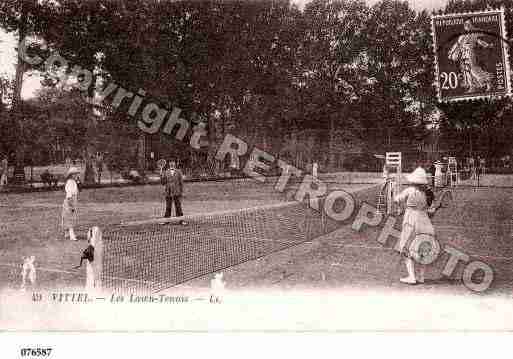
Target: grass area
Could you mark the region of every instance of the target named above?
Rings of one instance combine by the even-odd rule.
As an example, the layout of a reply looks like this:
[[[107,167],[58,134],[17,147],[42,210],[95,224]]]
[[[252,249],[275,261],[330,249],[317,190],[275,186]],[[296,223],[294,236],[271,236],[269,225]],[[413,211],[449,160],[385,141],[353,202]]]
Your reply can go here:
[[[60,218],[63,195],[62,191],[2,195],[2,202],[0,206],[1,227],[0,248],[0,263],[12,264],[8,272],[9,277],[4,283],[19,283],[19,265],[23,256],[36,255],[39,267],[69,271],[76,264],[86,244],[84,240],[88,229],[95,224],[105,230],[113,225],[122,222],[162,217],[164,210],[162,186],[139,186],[135,187],[88,189],[80,192],[78,209],[79,223],[77,233],[81,241],[75,242],[63,241],[64,235],[60,228]],[[286,193],[282,194],[275,191],[272,183],[263,185],[251,180],[234,180],[236,181],[191,183],[186,185],[183,201],[184,214],[195,214],[240,209],[284,202],[291,196]],[[83,276],[82,272],[61,273],[62,276]],[[46,282],[50,283],[58,275],[56,271]],[[338,187],[332,183],[333,190]]]
[[[88,229],[95,224],[104,229],[120,222],[162,217],[164,210],[162,186],[139,186],[135,187],[88,189],[81,192],[79,198],[79,225],[77,229],[78,235],[81,240],[77,242],[63,241],[64,235],[60,228],[60,218],[63,195],[61,191],[18,194],[4,194],[0,203],[0,230],[0,263],[10,264],[0,277],[3,286],[20,282],[20,264],[25,256],[36,255],[38,268],[58,270],[63,272],[40,271],[39,281],[48,285],[57,285],[74,283],[83,281],[83,271],[71,271],[72,267],[77,264],[82,250],[86,247],[85,237]],[[184,214],[204,213],[257,206],[281,202],[284,198],[282,194],[275,193],[271,185],[263,186],[253,181],[239,181],[194,183],[186,185],[183,203]]]
[[[347,226],[336,231],[307,243],[231,268],[224,273],[225,280],[232,288],[245,289],[267,288],[276,290],[293,289],[372,289],[383,291],[393,290],[403,292],[426,293],[441,293],[454,295],[475,296],[463,284],[461,280],[463,265],[458,265],[451,278],[443,277],[442,272],[449,258],[449,254],[442,254],[436,262],[427,268],[426,283],[421,286],[405,286],[399,282],[399,278],[406,275],[405,265],[401,256],[391,248],[396,243],[390,239],[385,247],[376,241],[382,228],[367,228],[357,233]],[[443,247],[449,245],[470,256],[470,260],[481,260],[491,266],[494,271],[494,283],[484,295],[498,296],[511,298],[513,289],[513,222],[513,190],[483,188],[475,189],[454,189],[454,201],[450,207],[440,210],[434,220],[437,238]],[[185,284],[185,287],[208,287],[210,277],[206,276]],[[400,218],[395,226],[400,228]]]
[[[6,269],[0,277],[0,286],[15,287],[20,284],[20,265],[24,256],[35,255],[38,269],[38,283],[42,286],[55,286],[80,285],[84,280],[84,269],[76,271],[70,269],[78,263],[81,251],[86,247],[85,236],[87,229],[94,224],[107,229],[112,223],[161,217],[163,211],[162,186],[141,186],[135,187],[90,189],[80,192],[79,224],[78,233],[82,240],[77,242],[63,241],[59,225],[63,193],[49,192],[3,195],[0,207],[1,228],[0,247],[0,262]],[[365,286],[406,288],[398,283],[398,278],[405,273],[398,254],[376,243],[377,230],[368,228],[359,233],[345,227],[326,236],[227,270],[225,278],[231,287],[274,287],[279,288]],[[455,189],[453,206],[442,209],[435,219],[435,225],[439,239],[443,244],[451,244],[469,255],[492,265],[496,273],[496,281],[492,290],[497,293],[511,292],[513,247],[512,241],[513,189],[476,188]],[[246,180],[193,183],[187,184],[183,206],[186,214],[204,213],[245,208],[283,202],[289,196],[275,192],[272,184],[262,184]],[[462,285],[454,286],[455,280],[441,278],[440,274],[443,262],[439,263],[428,271],[429,283],[413,290],[434,289],[460,293],[465,290]],[[210,275],[187,283],[199,287],[208,287]],[[333,182],[329,184],[330,189],[340,189],[348,186]]]

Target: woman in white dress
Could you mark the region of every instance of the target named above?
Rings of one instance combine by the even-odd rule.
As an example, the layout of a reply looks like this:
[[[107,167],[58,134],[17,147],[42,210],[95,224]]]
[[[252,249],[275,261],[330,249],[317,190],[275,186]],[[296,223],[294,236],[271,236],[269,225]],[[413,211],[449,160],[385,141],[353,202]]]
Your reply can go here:
[[[69,235],[69,239],[73,241],[77,240],[74,230],[74,226],[76,225],[77,217],[78,193],[78,188],[77,179],[80,172],[76,167],[71,167],[67,173],[65,187],[65,198],[63,203],[62,212],[62,227],[65,232],[65,238],[68,231]]]
[[[431,207],[434,197],[432,193],[427,186],[428,184],[428,177],[426,172],[423,168],[419,167],[412,173],[406,176],[406,178],[410,185],[394,198],[395,202],[403,203],[406,207],[403,222],[400,243],[404,245],[408,246],[417,235],[424,235],[435,236],[435,231],[429,216],[433,210]],[[401,282],[409,284],[423,283],[424,279],[425,265],[418,263],[420,267],[418,276],[416,276],[414,258],[415,254],[407,251],[407,257],[405,261],[407,269],[408,276],[400,279]]]

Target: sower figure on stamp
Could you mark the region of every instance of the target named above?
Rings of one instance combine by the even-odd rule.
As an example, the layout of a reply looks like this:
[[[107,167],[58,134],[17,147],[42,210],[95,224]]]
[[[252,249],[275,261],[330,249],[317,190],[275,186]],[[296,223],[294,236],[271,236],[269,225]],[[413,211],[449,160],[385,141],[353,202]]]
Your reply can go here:
[[[406,247],[406,264],[408,276],[400,279],[401,282],[409,284],[424,283],[424,277],[425,265],[419,263],[420,267],[420,273],[416,277],[414,258],[415,260],[418,254],[409,252],[409,245],[416,235],[424,235],[435,236],[435,231],[429,216],[433,210],[431,207],[434,197],[433,192],[427,188],[428,182],[426,171],[420,167],[406,177],[410,185],[394,198],[394,201],[405,203],[406,207],[404,216],[400,240],[401,246]]]
[[[492,87],[492,75],[483,69],[478,60],[477,51],[478,47],[486,48],[490,48],[494,47],[481,39],[483,35],[482,30],[474,26],[471,20],[465,20],[464,25],[465,33],[459,36],[454,44],[449,51],[448,55],[449,59],[459,63],[463,79],[463,85],[467,90],[467,92],[472,92],[486,87],[486,91],[490,91]]]
[[[167,218],[171,217],[172,207],[174,203],[177,218],[178,217],[182,217],[183,215],[181,203],[183,192],[183,175],[181,171],[176,168],[176,162],[172,160],[169,163],[167,170],[161,173],[161,181],[165,188],[165,194],[166,208],[164,217]],[[181,219],[180,224],[184,225],[187,223]]]

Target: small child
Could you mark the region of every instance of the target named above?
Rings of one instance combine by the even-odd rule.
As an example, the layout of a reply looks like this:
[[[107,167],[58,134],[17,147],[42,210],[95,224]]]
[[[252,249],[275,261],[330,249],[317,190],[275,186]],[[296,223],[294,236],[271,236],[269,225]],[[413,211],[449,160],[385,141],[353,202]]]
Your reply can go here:
[[[225,284],[223,280],[223,273],[216,273],[214,279],[211,279],[210,284],[212,292],[218,295],[222,294],[224,290],[225,286]]]
[[[35,260],[35,256],[29,256],[31,257],[24,258],[24,263],[22,267],[22,285],[21,290],[25,290],[27,279],[31,282],[30,283],[31,285],[35,285],[36,279],[36,270],[34,264]]]
[[[412,173],[405,177],[410,185],[394,198],[395,202],[404,203],[406,208],[403,221],[400,243],[403,247],[409,244],[418,234],[435,236],[435,231],[430,219],[434,212],[432,205],[434,198],[434,194],[428,187],[428,176],[423,168],[419,167]],[[424,278],[425,266],[420,264],[419,277],[416,276],[414,259],[412,258],[412,254],[406,251],[407,257],[405,261],[408,273],[408,276],[400,279],[401,282],[409,284],[424,283]]]

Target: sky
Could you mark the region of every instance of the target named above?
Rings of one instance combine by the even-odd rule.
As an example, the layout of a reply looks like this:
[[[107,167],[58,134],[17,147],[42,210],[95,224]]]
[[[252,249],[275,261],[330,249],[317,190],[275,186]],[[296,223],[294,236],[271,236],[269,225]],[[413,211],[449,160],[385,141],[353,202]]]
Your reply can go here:
[[[16,54],[14,50],[16,44],[14,37],[0,30],[0,74],[7,74],[9,78],[14,78]],[[26,99],[34,96],[35,91],[40,88],[40,82],[38,76],[33,76],[29,77],[25,77],[22,92],[22,97]],[[438,9],[444,6],[447,0],[409,0],[410,4],[417,10],[429,9],[428,10]],[[302,8],[311,0],[292,0]],[[369,4],[373,4],[379,0],[367,0]]]
[[[429,9],[427,10],[438,9],[444,7],[447,1],[445,0],[408,0],[411,6],[417,10]],[[302,7],[307,3],[311,1],[312,0],[291,0],[297,4],[301,7]],[[378,2],[378,0],[366,0],[368,4],[372,4]]]

